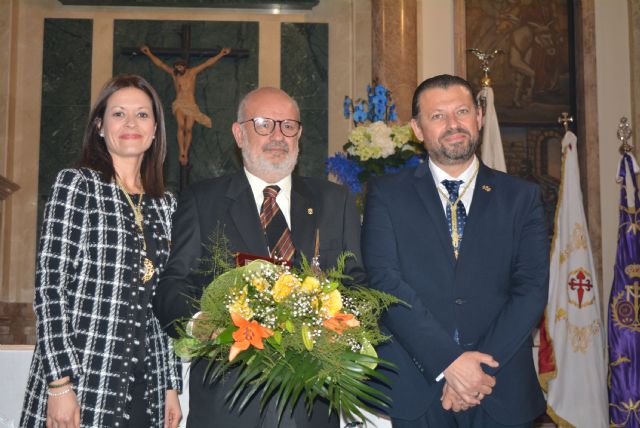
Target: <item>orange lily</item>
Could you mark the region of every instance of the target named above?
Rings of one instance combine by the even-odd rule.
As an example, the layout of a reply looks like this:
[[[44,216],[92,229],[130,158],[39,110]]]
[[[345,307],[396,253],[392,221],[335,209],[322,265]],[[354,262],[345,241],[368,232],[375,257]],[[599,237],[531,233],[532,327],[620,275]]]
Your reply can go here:
[[[333,317],[326,319],[323,323],[324,327],[337,333],[342,334],[344,330],[349,328],[358,327],[360,323],[354,316],[353,314],[346,314],[338,312]]]
[[[255,320],[249,321],[245,319],[240,315],[236,313],[232,313],[231,315],[233,322],[239,328],[231,335],[235,341],[230,350],[229,357],[229,361],[232,361],[241,352],[248,349],[251,344],[258,349],[264,349],[263,338],[268,338],[274,334],[272,330],[262,326]]]

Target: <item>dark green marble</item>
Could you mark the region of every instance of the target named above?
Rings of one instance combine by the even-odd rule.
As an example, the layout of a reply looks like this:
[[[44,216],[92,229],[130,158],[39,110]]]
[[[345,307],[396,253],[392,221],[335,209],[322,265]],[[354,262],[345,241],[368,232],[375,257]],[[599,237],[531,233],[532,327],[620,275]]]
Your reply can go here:
[[[281,29],[281,88],[291,95],[298,102],[301,112],[301,120],[303,124],[303,133],[300,143],[300,153],[297,170],[302,175],[320,177],[326,177],[325,161],[328,154],[328,24],[306,23],[283,23]]]
[[[189,183],[235,171],[241,167],[241,161],[231,131],[231,125],[235,121],[237,105],[244,94],[258,86],[258,48],[259,28],[257,22],[222,22],[127,20],[116,20],[114,24],[114,74],[125,73],[136,73],[146,78],[157,90],[164,104],[168,143],[168,152],[165,166],[166,182],[173,191],[179,190],[180,172],[176,134],[176,123],[170,107],[176,96],[171,76],[157,67],[144,55],[131,56],[122,54],[124,48],[146,44],[151,47],[180,48],[181,44],[180,32],[183,24],[191,25],[191,47],[198,49],[228,47],[247,50],[249,54],[246,58],[225,57],[197,76],[196,99],[201,111],[212,119],[213,124],[211,130],[197,123],[193,129],[193,141],[190,152]],[[207,58],[191,57],[189,65],[193,66],[203,62]],[[179,57],[160,57],[170,67]]]
[[[75,165],[79,159],[84,131],[90,108],[92,41],[93,21],[85,19],[45,19],[44,28],[42,85],[38,195],[38,229],[41,223],[43,208],[58,170]]]
[[[270,9],[276,7],[283,9],[311,9],[319,3],[319,0],[281,0],[277,1],[269,0],[60,0],[61,4],[68,5],[116,6],[137,6],[160,7],[195,7],[218,8],[251,8]]]

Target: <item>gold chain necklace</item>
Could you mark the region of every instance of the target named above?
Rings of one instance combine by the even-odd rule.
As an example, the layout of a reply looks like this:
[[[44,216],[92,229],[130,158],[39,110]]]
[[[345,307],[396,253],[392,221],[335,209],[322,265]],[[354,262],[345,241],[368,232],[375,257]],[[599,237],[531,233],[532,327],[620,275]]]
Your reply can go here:
[[[468,189],[477,176],[479,169],[479,165],[478,165],[472,176],[465,186],[462,191],[457,198],[453,203],[450,201],[449,196],[442,191],[438,185],[436,187],[439,193],[443,196],[450,208],[451,212],[451,234],[452,244],[454,251],[454,255],[456,259],[458,258],[460,241],[460,237],[458,231],[457,206]]]
[[[151,259],[146,256],[146,241],[144,236],[143,221],[143,217],[141,207],[144,191],[140,193],[140,195],[137,206],[133,202],[128,192],[124,188],[120,180],[116,178],[116,182],[121,191],[124,193],[126,199],[134,214],[134,218],[135,222],[138,227],[142,240],[142,248],[145,256],[143,260],[144,272],[141,282],[146,283],[151,280],[155,273],[155,268]]]

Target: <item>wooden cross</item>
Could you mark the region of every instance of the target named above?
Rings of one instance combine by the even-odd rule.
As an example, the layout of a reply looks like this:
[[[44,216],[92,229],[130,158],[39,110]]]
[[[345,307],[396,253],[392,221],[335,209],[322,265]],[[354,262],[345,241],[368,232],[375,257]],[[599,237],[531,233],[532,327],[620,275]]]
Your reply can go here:
[[[172,110],[177,122],[177,139],[179,150],[180,172],[180,189],[184,189],[188,182],[189,153],[192,140],[192,129],[195,123],[211,128],[212,124],[211,118],[202,113],[196,103],[195,94],[196,77],[200,72],[216,63],[222,56],[229,56],[239,58],[248,58],[248,50],[227,48],[221,49],[191,49],[191,25],[183,24],[180,32],[181,42],[181,49],[163,48],[150,48],[145,45],[134,48],[123,48],[121,53],[133,56],[143,53],[149,57],[154,64],[172,77],[176,93],[176,99],[172,104]],[[170,56],[174,57],[179,55],[183,59],[183,64],[177,63],[172,68],[157,56]],[[191,56],[206,56],[210,58],[195,67],[189,67],[188,63]]]
[[[181,38],[181,48],[173,48],[151,47],[157,56],[170,57],[180,56],[187,64],[191,56],[198,57],[211,57],[217,55],[221,49],[217,48],[204,49],[200,48],[191,48],[191,24],[183,24],[179,33]],[[250,55],[248,49],[234,49],[226,56],[237,58],[246,58]],[[141,55],[140,47],[123,47],[120,54],[132,56]]]

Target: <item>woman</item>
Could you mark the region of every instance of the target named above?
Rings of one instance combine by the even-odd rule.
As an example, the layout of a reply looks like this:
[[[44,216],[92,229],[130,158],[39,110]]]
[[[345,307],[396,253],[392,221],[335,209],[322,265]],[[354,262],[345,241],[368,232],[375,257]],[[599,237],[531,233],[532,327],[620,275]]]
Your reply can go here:
[[[92,109],[84,137],[80,168],[63,170],[58,174],[45,209],[37,266],[34,307],[37,318],[37,344],[32,362],[20,426],[56,428],[89,427],[176,427],[181,416],[178,394],[181,388],[180,366],[158,321],[153,315],[150,304],[158,279],[169,253],[171,219],[176,203],[174,197],[164,189],[162,166],[166,152],[166,140],[162,105],[154,89],[138,75],[116,76],[105,85]]]

